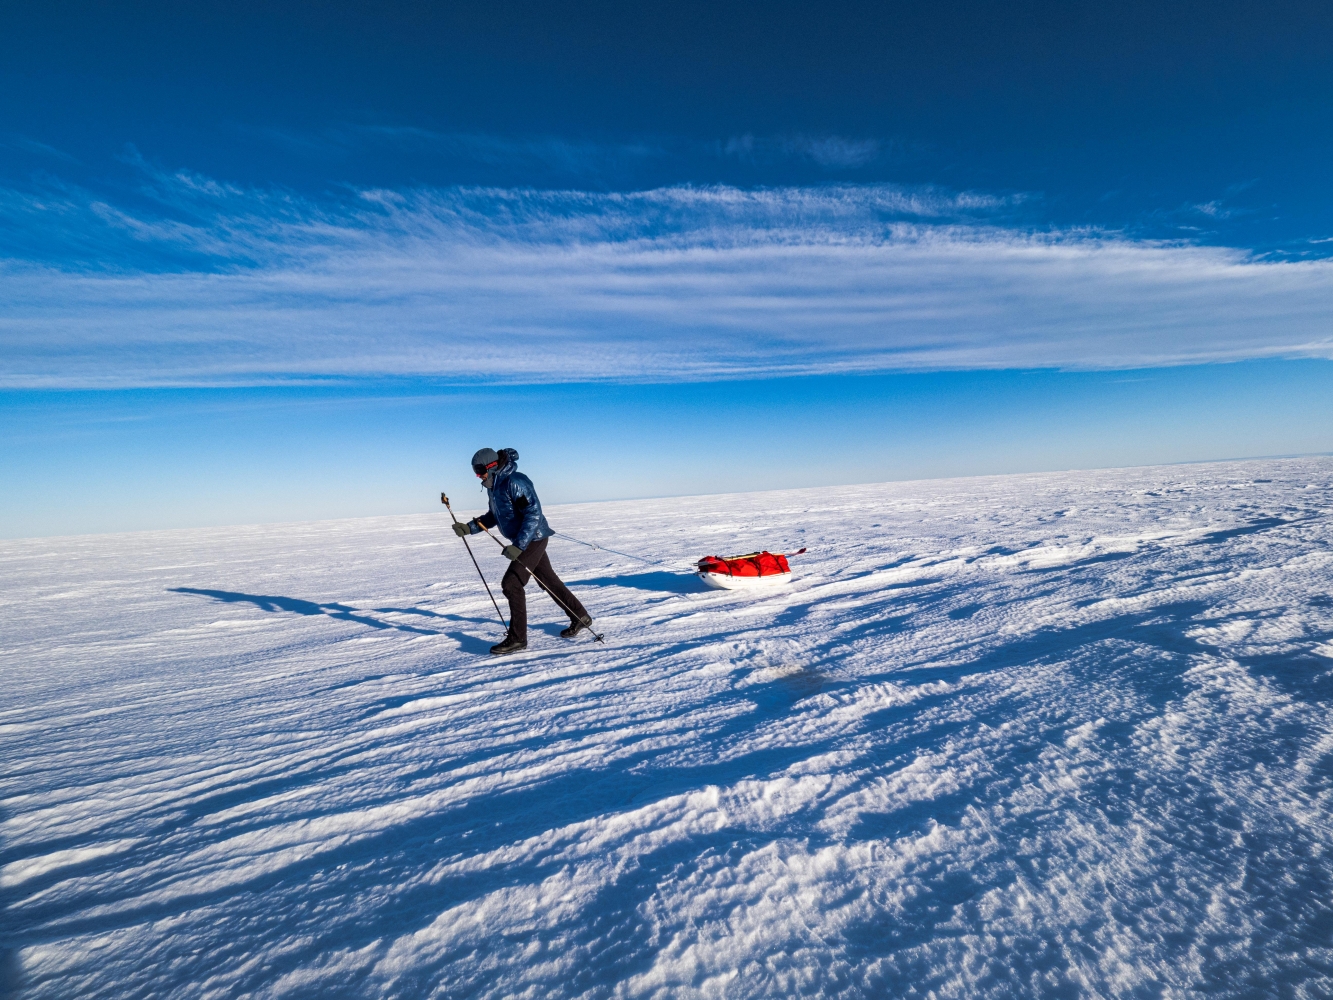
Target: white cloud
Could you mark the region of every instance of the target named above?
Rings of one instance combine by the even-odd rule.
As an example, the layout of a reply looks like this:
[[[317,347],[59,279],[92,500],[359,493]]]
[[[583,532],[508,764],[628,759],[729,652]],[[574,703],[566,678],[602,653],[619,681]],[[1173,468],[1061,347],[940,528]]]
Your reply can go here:
[[[279,192],[249,192],[185,174],[154,177],[143,192],[162,208],[156,216],[87,198],[86,204],[6,197],[6,214],[32,226],[64,224],[96,264],[75,267],[56,256],[12,258],[0,266],[1,384],[9,387],[237,383],[320,376],[425,375],[518,382],[593,379],[676,380],[797,373],[1016,367],[1121,368],[1270,357],[1333,357],[1333,264],[1325,261],[1267,262],[1233,249],[1144,242],[1090,232],[1024,233],[989,224],[978,215],[1005,205],[984,195],[882,186],[743,191],[731,188],[672,188],[632,194],[498,190],[363,191],[335,204],[316,204]]]
[[[865,166],[882,158],[887,153],[884,144],[874,139],[851,139],[839,136],[815,136],[797,135],[773,137],[760,137],[747,134],[728,139],[720,148],[722,155],[750,162],[761,162],[785,159],[807,160],[823,167],[835,169],[851,169]]]
[[[76,158],[57,148],[22,135],[0,135],[0,148],[13,150],[45,158],[57,160],[69,164],[77,163]]]

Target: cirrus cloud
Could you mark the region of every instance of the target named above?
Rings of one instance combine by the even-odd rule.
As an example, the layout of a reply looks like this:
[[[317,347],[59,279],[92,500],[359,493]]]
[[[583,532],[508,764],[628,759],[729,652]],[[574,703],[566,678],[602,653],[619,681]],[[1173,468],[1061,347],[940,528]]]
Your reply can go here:
[[[757,190],[681,187],[626,194],[470,189],[350,192],[321,202],[278,191],[248,190],[183,173],[146,175],[141,189],[119,203],[76,190],[3,194],[12,247],[0,270],[0,336],[5,346],[0,383],[9,388],[243,384],[307,378],[411,375],[500,382],[697,380],[814,373],[993,368],[1128,368],[1260,358],[1333,356],[1333,264],[1327,261],[1265,261],[1241,250],[1143,241],[1092,231],[1030,232],[1009,225],[1014,199],[881,185]]]

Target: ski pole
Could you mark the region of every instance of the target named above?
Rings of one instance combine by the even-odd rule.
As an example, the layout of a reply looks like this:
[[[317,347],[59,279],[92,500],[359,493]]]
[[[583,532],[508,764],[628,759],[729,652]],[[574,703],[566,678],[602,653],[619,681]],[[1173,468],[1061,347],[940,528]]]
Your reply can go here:
[[[503,627],[508,631],[508,626],[502,614],[476,559],[471,549],[467,537],[461,536],[477,571],[501,621]],[[453,511],[446,493],[441,492],[441,501],[447,508],[455,524],[460,523]]]
[[[563,609],[570,618],[572,622],[580,620],[565,604],[560,598],[547,587],[535,573],[528,571],[542,590],[546,593]],[[589,625],[588,629],[596,642],[604,643],[604,637]],[[484,532],[503,549],[506,544],[495,536],[490,534],[490,530],[482,526]]]

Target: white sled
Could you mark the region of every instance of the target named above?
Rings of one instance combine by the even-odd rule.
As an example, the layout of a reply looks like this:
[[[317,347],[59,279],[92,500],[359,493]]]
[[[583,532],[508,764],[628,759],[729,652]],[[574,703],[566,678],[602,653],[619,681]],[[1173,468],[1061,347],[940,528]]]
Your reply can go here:
[[[759,576],[735,576],[722,573],[700,571],[698,574],[707,586],[718,589],[733,590],[749,590],[760,591],[778,588],[790,582],[792,575],[790,571]]]
[[[708,586],[719,589],[734,590],[766,590],[785,585],[791,578],[791,572],[787,560],[788,554],[776,554],[766,551],[733,556],[707,556],[696,563],[698,574]],[[789,555],[797,555],[805,552],[805,548]]]

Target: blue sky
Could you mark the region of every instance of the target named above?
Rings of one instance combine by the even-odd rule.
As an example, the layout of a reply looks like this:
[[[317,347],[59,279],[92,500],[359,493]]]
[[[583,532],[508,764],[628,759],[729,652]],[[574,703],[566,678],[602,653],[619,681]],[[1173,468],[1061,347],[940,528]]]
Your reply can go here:
[[[0,458],[7,470],[0,508],[9,536],[423,510],[439,488],[472,489],[465,459],[480,444],[517,446],[551,499],[571,500],[1333,450],[1333,216],[1328,199],[1333,13],[1311,4],[1152,4],[329,4],[316,17],[305,4],[52,4],[5,11],[0,32]]]

